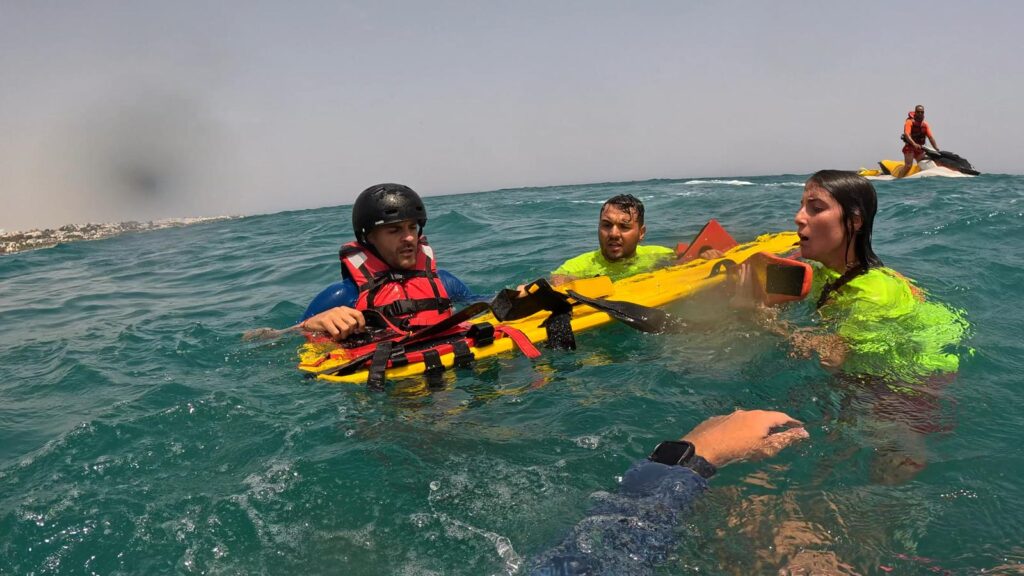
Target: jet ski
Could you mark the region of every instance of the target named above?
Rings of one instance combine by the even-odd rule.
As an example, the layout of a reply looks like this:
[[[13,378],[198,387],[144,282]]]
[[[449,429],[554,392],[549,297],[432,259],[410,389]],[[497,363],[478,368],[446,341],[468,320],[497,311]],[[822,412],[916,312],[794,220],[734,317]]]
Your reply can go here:
[[[918,178],[938,176],[945,177],[971,177],[981,174],[966,159],[950,151],[940,151],[925,147],[924,152],[926,157],[916,163],[901,179],[908,178]],[[903,161],[886,159],[878,162],[879,169],[869,169],[861,168],[858,174],[869,179],[880,180],[895,180],[895,176],[903,166]]]
[[[980,174],[966,159],[950,151],[939,151],[925,148],[925,155],[937,165],[948,169],[960,172],[967,175],[976,176]]]

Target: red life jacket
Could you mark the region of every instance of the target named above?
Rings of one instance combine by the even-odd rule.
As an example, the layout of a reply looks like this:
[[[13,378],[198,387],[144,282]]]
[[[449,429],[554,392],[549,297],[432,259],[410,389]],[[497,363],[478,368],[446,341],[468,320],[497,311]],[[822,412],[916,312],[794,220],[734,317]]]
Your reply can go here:
[[[920,145],[924,145],[926,141],[927,132],[926,128],[927,124],[923,119],[920,123],[913,121],[911,124],[910,138],[916,143]],[[910,111],[908,114],[908,119],[914,120],[914,111]]]
[[[394,270],[373,252],[358,242],[351,242],[342,246],[339,252],[343,276],[353,279],[359,290],[359,294],[354,307],[360,310],[377,310],[393,323],[404,329],[412,329],[435,324],[451,315],[451,303],[447,293],[437,274],[437,270],[432,251],[425,238],[420,237],[415,269],[408,270]]]

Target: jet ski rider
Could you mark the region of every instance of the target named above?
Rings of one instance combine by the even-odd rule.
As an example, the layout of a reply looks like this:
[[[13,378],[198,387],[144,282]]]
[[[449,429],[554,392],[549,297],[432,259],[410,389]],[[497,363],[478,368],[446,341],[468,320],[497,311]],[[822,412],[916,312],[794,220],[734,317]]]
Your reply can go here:
[[[940,150],[933,136],[929,125],[924,119],[924,105],[917,105],[913,112],[909,113],[904,125],[904,130],[901,138],[905,144],[902,150],[904,157],[904,164],[897,177],[906,176],[913,165],[914,160],[920,162],[925,156],[923,145],[927,139],[935,150]]]

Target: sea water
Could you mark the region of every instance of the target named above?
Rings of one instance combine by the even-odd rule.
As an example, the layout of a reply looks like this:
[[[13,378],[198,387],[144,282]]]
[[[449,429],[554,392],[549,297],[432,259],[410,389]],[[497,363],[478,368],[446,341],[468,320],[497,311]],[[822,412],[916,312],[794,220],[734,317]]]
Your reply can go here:
[[[522,572],[530,558],[556,543],[589,511],[596,494],[615,491],[619,475],[662,440],[680,436],[703,419],[741,407],[783,410],[805,422],[812,438],[770,460],[724,467],[685,524],[678,527],[678,545],[660,570],[669,573],[769,573],[788,566],[825,565],[862,573],[969,573],[1024,563],[1024,413],[1021,406],[1024,177],[985,175],[975,178],[880,182],[874,248],[885,263],[913,278],[937,300],[965,310],[973,328],[961,351],[961,373],[921,395],[898,398],[836,378],[711,295],[672,308],[690,322],[686,335],[648,335],[615,324],[577,336],[578,351],[547,351],[534,362],[512,352],[445,375],[442,386],[430,388],[417,379],[389,383],[387,391],[307,380],[296,370],[297,337],[253,344],[239,338],[249,328],[293,324],[313,295],[339,277],[338,246],[351,238],[350,206],[286,212],[69,244],[0,258],[0,574],[497,574]],[[613,194],[632,193],[647,203],[647,243],[672,246],[691,237],[714,216],[741,242],[765,232],[791,230],[806,175],[653,181],[520,189],[428,198],[427,233],[442,265],[483,296],[546,274],[566,258],[595,248],[598,207]]]

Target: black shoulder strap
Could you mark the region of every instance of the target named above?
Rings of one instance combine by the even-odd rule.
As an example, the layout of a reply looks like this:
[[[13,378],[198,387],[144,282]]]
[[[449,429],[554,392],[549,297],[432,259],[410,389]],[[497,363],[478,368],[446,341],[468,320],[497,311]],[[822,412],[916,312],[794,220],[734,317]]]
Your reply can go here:
[[[377,308],[385,317],[393,319],[417,313],[422,311],[435,310],[442,312],[451,308],[451,303],[449,299],[445,298],[427,298],[425,299],[407,299],[399,300],[385,306]]]
[[[436,308],[439,310],[445,310],[451,307],[450,302],[446,304],[446,299],[442,299],[439,292],[437,284],[440,280],[437,275],[432,272],[432,261],[431,257],[425,254],[425,268],[426,276],[430,285],[436,301]]]

